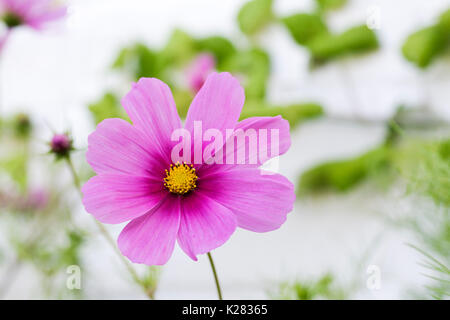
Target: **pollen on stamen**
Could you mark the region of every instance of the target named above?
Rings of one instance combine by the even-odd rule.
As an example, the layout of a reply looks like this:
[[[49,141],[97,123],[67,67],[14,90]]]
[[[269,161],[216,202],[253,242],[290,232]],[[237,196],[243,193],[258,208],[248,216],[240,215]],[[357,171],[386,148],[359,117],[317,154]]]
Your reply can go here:
[[[198,177],[195,169],[192,164],[188,165],[189,164],[181,163],[177,162],[176,164],[171,164],[169,170],[165,169],[166,176],[164,179],[164,186],[172,193],[176,194],[183,195],[193,190],[197,187],[197,181]]]

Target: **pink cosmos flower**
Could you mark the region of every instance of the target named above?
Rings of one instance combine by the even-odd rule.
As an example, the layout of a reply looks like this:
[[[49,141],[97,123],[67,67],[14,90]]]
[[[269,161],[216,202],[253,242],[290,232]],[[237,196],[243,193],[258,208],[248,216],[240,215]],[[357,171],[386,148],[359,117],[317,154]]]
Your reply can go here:
[[[88,138],[87,161],[97,174],[82,187],[83,203],[87,211],[101,222],[115,224],[130,221],[122,231],[118,239],[118,247],[132,262],[150,265],[161,265],[166,263],[172,254],[176,241],[187,255],[197,261],[197,255],[206,253],[224,244],[238,227],[256,232],[265,232],[277,229],[285,222],[287,215],[292,209],[295,196],[292,183],[279,174],[264,175],[259,168],[262,163],[248,164],[209,164],[205,161],[200,164],[191,165],[183,163],[174,164],[171,159],[171,151],[176,143],[171,138],[172,133],[182,126],[169,86],[157,79],[141,78],[121,101],[133,124],[120,119],[105,119]],[[227,129],[277,129],[279,133],[279,154],[285,153],[290,146],[289,123],[280,117],[257,117],[238,121],[245,97],[243,87],[228,73],[212,73],[194,99],[188,112],[184,128],[193,134],[194,122],[201,121],[204,130],[213,128],[223,132]],[[234,146],[235,150],[248,147],[248,141],[244,139]],[[201,140],[203,150],[209,145]]]
[[[191,90],[196,93],[200,90],[203,85],[209,74],[213,72],[216,64],[214,56],[208,53],[204,53],[197,56],[189,67],[187,73],[188,83]]]
[[[42,29],[43,26],[49,22],[61,18],[66,14],[67,8],[60,5],[56,5],[54,0],[0,0],[0,19],[5,23],[8,28],[13,28],[22,25],[27,25],[32,28],[37,30]]]

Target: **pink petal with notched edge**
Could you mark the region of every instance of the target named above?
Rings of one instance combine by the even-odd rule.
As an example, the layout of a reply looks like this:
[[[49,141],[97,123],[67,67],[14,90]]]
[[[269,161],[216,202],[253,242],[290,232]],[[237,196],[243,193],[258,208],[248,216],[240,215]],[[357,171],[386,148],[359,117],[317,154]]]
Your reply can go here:
[[[155,208],[150,212],[128,223],[119,236],[118,243],[120,251],[134,263],[142,263],[148,265],[162,265],[166,263],[170,257],[173,251],[180,223],[180,198],[174,196],[168,195],[159,206]]]
[[[244,90],[239,83],[237,79],[233,77],[228,73],[217,73],[213,72],[207,79],[205,83],[193,100],[188,111],[185,128],[193,133],[194,121],[201,121],[203,132],[210,128],[217,129],[223,132],[223,137],[225,137],[225,129],[233,129],[237,123],[245,100]]]
[[[164,170],[169,165],[163,162],[160,154],[154,148],[151,140],[147,139],[141,130],[137,129],[127,122],[121,119],[106,119],[99,124],[94,132],[89,135],[88,140],[88,149],[86,156],[88,162],[96,173],[118,173],[153,177],[162,181]]]
[[[255,168],[260,166],[270,159],[283,154],[289,149],[291,142],[289,126],[289,122],[280,116],[274,117],[253,117],[241,121],[236,125],[235,130],[253,130],[257,133],[257,138],[256,142],[257,148],[250,150],[250,143],[248,138],[242,139],[234,138],[234,141],[233,148],[227,148],[224,145],[223,158],[223,165],[215,166],[206,166],[200,169],[202,174],[209,174],[216,171],[234,169],[237,167],[242,168]],[[271,130],[278,130],[278,147],[277,154],[273,155],[272,152]],[[245,155],[243,165],[237,162],[239,152]],[[265,134],[267,143],[260,143],[261,138],[260,134]],[[230,160],[234,156],[233,163],[227,163],[227,155]],[[256,163],[251,163],[250,159],[253,157],[257,160]],[[267,159],[260,158],[269,156]],[[265,132],[259,130],[265,130]]]
[[[125,222],[141,216],[149,211],[153,208],[163,199],[167,192],[162,189],[162,182],[157,180],[152,180],[148,178],[127,175],[111,174],[103,174],[92,177],[82,188],[83,198],[83,203],[86,211],[90,213],[98,220],[102,222],[115,224]]]
[[[159,80],[154,78],[141,78],[133,87],[129,93],[122,99],[122,104],[134,125],[144,133],[166,163],[170,163],[170,156],[172,147],[174,144],[171,140],[171,135],[175,129],[181,128],[181,121],[178,115],[174,100],[170,89],[166,84]]]
[[[285,222],[287,214],[293,209],[293,204],[295,200],[295,196],[293,184],[284,177],[278,174],[262,175],[260,169],[235,169],[237,170],[220,171],[202,178],[199,182],[199,188],[197,191],[205,195],[218,202],[232,211],[236,216],[239,227],[256,232],[265,232],[277,229]]]
[[[236,228],[236,219],[234,215],[231,211],[215,201],[199,193],[196,193],[181,200],[181,216],[180,227],[178,233],[178,243],[184,252],[195,261],[197,261],[196,255],[206,253],[224,244],[229,238]]]

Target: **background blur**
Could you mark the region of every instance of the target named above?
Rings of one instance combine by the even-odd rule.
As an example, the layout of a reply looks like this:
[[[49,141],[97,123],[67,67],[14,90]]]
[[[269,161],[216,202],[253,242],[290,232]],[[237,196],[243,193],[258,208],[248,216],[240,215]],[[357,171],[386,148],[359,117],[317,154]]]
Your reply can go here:
[[[261,235],[239,229],[225,245],[214,251],[225,299],[292,298],[350,298],[373,299],[434,298],[428,287],[441,286],[428,276],[437,271],[427,268],[428,255],[444,265],[444,272],[440,298],[448,298],[448,274],[450,245],[448,153],[442,159],[443,171],[428,172],[438,166],[426,157],[436,152],[435,144],[450,139],[450,54],[444,52],[425,67],[420,67],[405,58],[402,48],[410,35],[437,22],[440,15],[450,8],[450,1],[444,0],[377,0],[352,0],[337,9],[324,13],[324,19],[332,33],[339,34],[354,26],[368,24],[378,39],[378,47],[358,55],[348,54],[312,67],[310,50],[296,42],[285,24],[277,20],[294,14],[316,12],[318,2],[311,0],[274,0],[272,10],[276,18],[252,35],[242,32],[237,21],[238,12],[247,1],[170,0],[162,1],[134,0],[68,0],[69,16],[41,34],[26,28],[19,29],[12,35],[0,56],[0,117],[14,120],[18,113],[27,114],[34,125],[27,151],[25,196],[36,190],[48,192],[54,209],[62,218],[67,213],[78,231],[71,237],[65,233],[67,220],[42,224],[33,217],[38,212],[0,208],[0,288],[8,286],[1,298],[16,299],[57,298],[140,299],[145,297],[125,272],[118,259],[97,232],[91,217],[83,210],[66,165],[53,161],[46,144],[54,132],[70,131],[76,150],[72,159],[81,177],[91,174],[84,158],[88,134],[95,129],[95,113],[87,107],[101,101],[107,91],[120,98],[130,87],[133,77],[122,68],[111,68],[122,49],[138,42],[156,51],[163,49],[176,28],[196,39],[217,35],[227,38],[240,50],[258,46],[271,58],[264,97],[260,101],[278,107],[313,103],[321,108],[324,114],[292,123],[292,148],[281,158],[279,171],[296,184],[299,194],[294,210],[280,230]],[[214,299],[216,294],[206,255],[194,263],[177,247],[173,257],[160,271],[156,293],[157,299]],[[0,164],[5,163],[0,174],[0,195],[20,189],[8,173],[20,161],[9,156],[23,152],[15,137],[2,136],[0,142]],[[385,171],[371,152],[391,142],[389,134],[397,141],[408,140]],[[66,289],[66,266],[79,263],[82,271],[82,290]],[[58,236],[42,241],[45,253],[33,255],[41,249],[24,247],[25,239],[39,232]],[[170,75],[176,85],[183,88],[182,65]],[[370,280],[379,270],[380,286],[374,289]],[[107,226],[116,238],[124,225]],[[71,257],[56,263],[52,253]],[[407,178],[421,172],[422,176],[412,182]],[[140,272],[147,273],[147,267],[137,266]],[[321,190],[328,182],[332,187]]]

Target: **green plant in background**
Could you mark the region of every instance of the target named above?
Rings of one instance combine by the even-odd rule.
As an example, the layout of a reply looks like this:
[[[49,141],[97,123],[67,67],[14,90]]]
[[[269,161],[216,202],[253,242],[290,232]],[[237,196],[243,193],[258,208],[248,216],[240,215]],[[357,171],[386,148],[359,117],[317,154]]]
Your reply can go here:
[[[217,36],[213,36],[197,39],[196,42],[196,47],[198,52],[207,52],[212,53],[215,58],[217,64],[220,69],[223,69],[222,63],[230,57],[236,54],[237,50],[233,43],[228,39],[224,37],[215,35]]]
[[[243,77],[243,87],[244,85],[247,100],[261,100],[265,98],[266,90],[266,85],[270,72],[270,59],[267,52],[259,48],[251,48],[253,49],[238,52],[228,57],[219,67],[219,71],[226,71],[240,75]]]
[[[302,13],[298,13],[284,18],[283,17],[282,21],[288,30],[295,41],[300,45],[305,46],[311,41],[318,36],[322,34],[328,34],[328,29],[321,15],[316,14]]]
[[[438,57],[447,51],[450,44],[450,10],[446,10],[439,18],[435,25],[426,27],[415,32],[408,37],[402,47],[402,51],[405,58],[420,68],[426,68]]]
[[[348,1],[346,0],[316,0],[317,8],[318,11],[321,12],[321,13],[330,11],[340,9],[346,5]]]
[[[411,192],[422,194],[434,200],[437,205],[443,205],[450,208],[450,160],[449,151],[450,139],[429,141],[425,140],[412,139],[404,143],[398,150],[395,159],[400,174],[408,183],[408,187]]]
[[[348,292],[336,283],[335,277],[332,273],[328,273],[314,280],[308,280],[302,281],[298,280],[293,282],[285,282],[279,285],[279,289],[270,295],[275,299],[290,300],[303,300],[326,299],[337,299],[342,300],[348,298]]]
[[[162,56],[157,52],[152,50],[143,44],[141,43],[137,43],[131,46],[123,48],[119,53],[112,66],[115,69],[125,71],[134,79],[136,80],[142,77],[164,77],[163,72],[165,68],[165,62]]]
[[[25,193],[28,183],[28,152],[24,150],[20,150],[13,154],[7,156],[9,157],[0,160],[0,170],[7,174],[16,184],[19,190]]]
[[[311,40],[307,45],[308,48],[312,56],[312,60],[315,64],[324,62],[350,54],[355,54],[369,52],[378,48],[379,46],[377,37],[373,30],[369,29],[366,25],[353,27],[339,34],[321,34]]]
[[[238,14],[237,20],[241,31],[247,35],[252,35],[260,31],[263,27],[267,25],[274,19],[274,15],[272,11],[273,0],[252,0],[243,5]]]
[[[377,49],[379,45],[377,37],[374,31],[370,29],[365,25],[355,26],[348,29],[341,33],[333,33],[327,26],[323,13],[332,10],[338,9],[345,5],[347,1],[339,0],[317,0],[317,13],[298,13],[282,18],[281,20],[295,41],[300,45],[305,47],[311,53],[311,65],[314,67],[326,62],[345,56],[352,54],[358,54],[372,51]]]
[[[120,118],[129,121],[129,119],[123,109],[118,98],[112,93],[109,92],[104,94],[104,96],[98,101],[93,103],[88,106],[90,112],[93,117],[96,125],[105,119],[110,118]]]
[[[55,244],[55,234],[51,235],[41,233],[38,237],[33,237],[32,241],[29,240],[25,241],[17,239],[15,244],[19,263],[31,263],[37,271],[38,269],[43,277],[43,286],[48,297],[60,296],[61,298],[66,297],[81,298],[83,290],[67,290],[65,281],[61,281],[57,284],[53,284],[55,278],[59,275],[64,275],[68,266],[75,265],[81,267],[83,262],[80,259],[80,251],[85,240],[85,235],[80,231],[72,227],[67,229],[57,236],[63,237],[63,243],[59,245]]]
[[[397,161],[400,175],[406,182],[410,194],[416,194],[433,201],[434,207],[423,209],[413,209],[404,223],[407,229],[411,231],[415,237],[417,245],[409,245],[422,256],[421,266],[426,270],[423,275],[427,278],[429,283],[425,285],[425,292],[415,289],[413,294],[422,298],[445,299],[450,298],[450,249],[450,194],[447,190],[450,190],[450,138],[437,140],[423,140],[413,139],[406,142],[400,149],[397,155]]]
[[[431,298],[438,300],[446,299],[450,298],[450,267],[448,259],[446,263],[439,260],[427,252],[413,245],[409,245],[423,256],[423,260],[420,264],[428,271],[423,275],[433,282],[424,286]]]
[[[329,191],[339,193],[349,191],[368,180],[378,182],[379,186],[386,187],[399,179],[405,179],[410,189],[415,188],[414,192],[428,195],[435,200],[448,206],[450,202],[450,196],[447,191],[450,186],[450,177],[449,144],[448,139],[441,139],[423,140],[411,137],[407,132],[428,129],[429,127],[423,128],[409,119],[414,111],[400,107],[391,119],[387,122],[385,139],[380,145],[358,156],[346,159],[329,161],[315,166],[303,172],[300,177],[297,186],[298,195],[318,194]]]
[[[370,177],[375,177],[380,178],[379,175],[387,172],[390,168],[390,149],[384,146],[380,146],[361,155],[354,158],[328,162],[318,165],[304,172],[299,179],[297,190],[299,196],[313,193],[332,192],[345,192],[351,190],[362,182]]]
[[[275,116],[280,115],[285,119],[289,121],[291,129],[296,127],[296,126],[304,121],[322,116],[324,114],[323,109],[320,105],[313,103],[309,103],[299,104],[284,106],[271,106],[273,105],[261,106],[257,101],[254,106],[250,101],[245,107],[241,114],[241,120],[252,117],[259,116],[263,116],[271,117]]]

